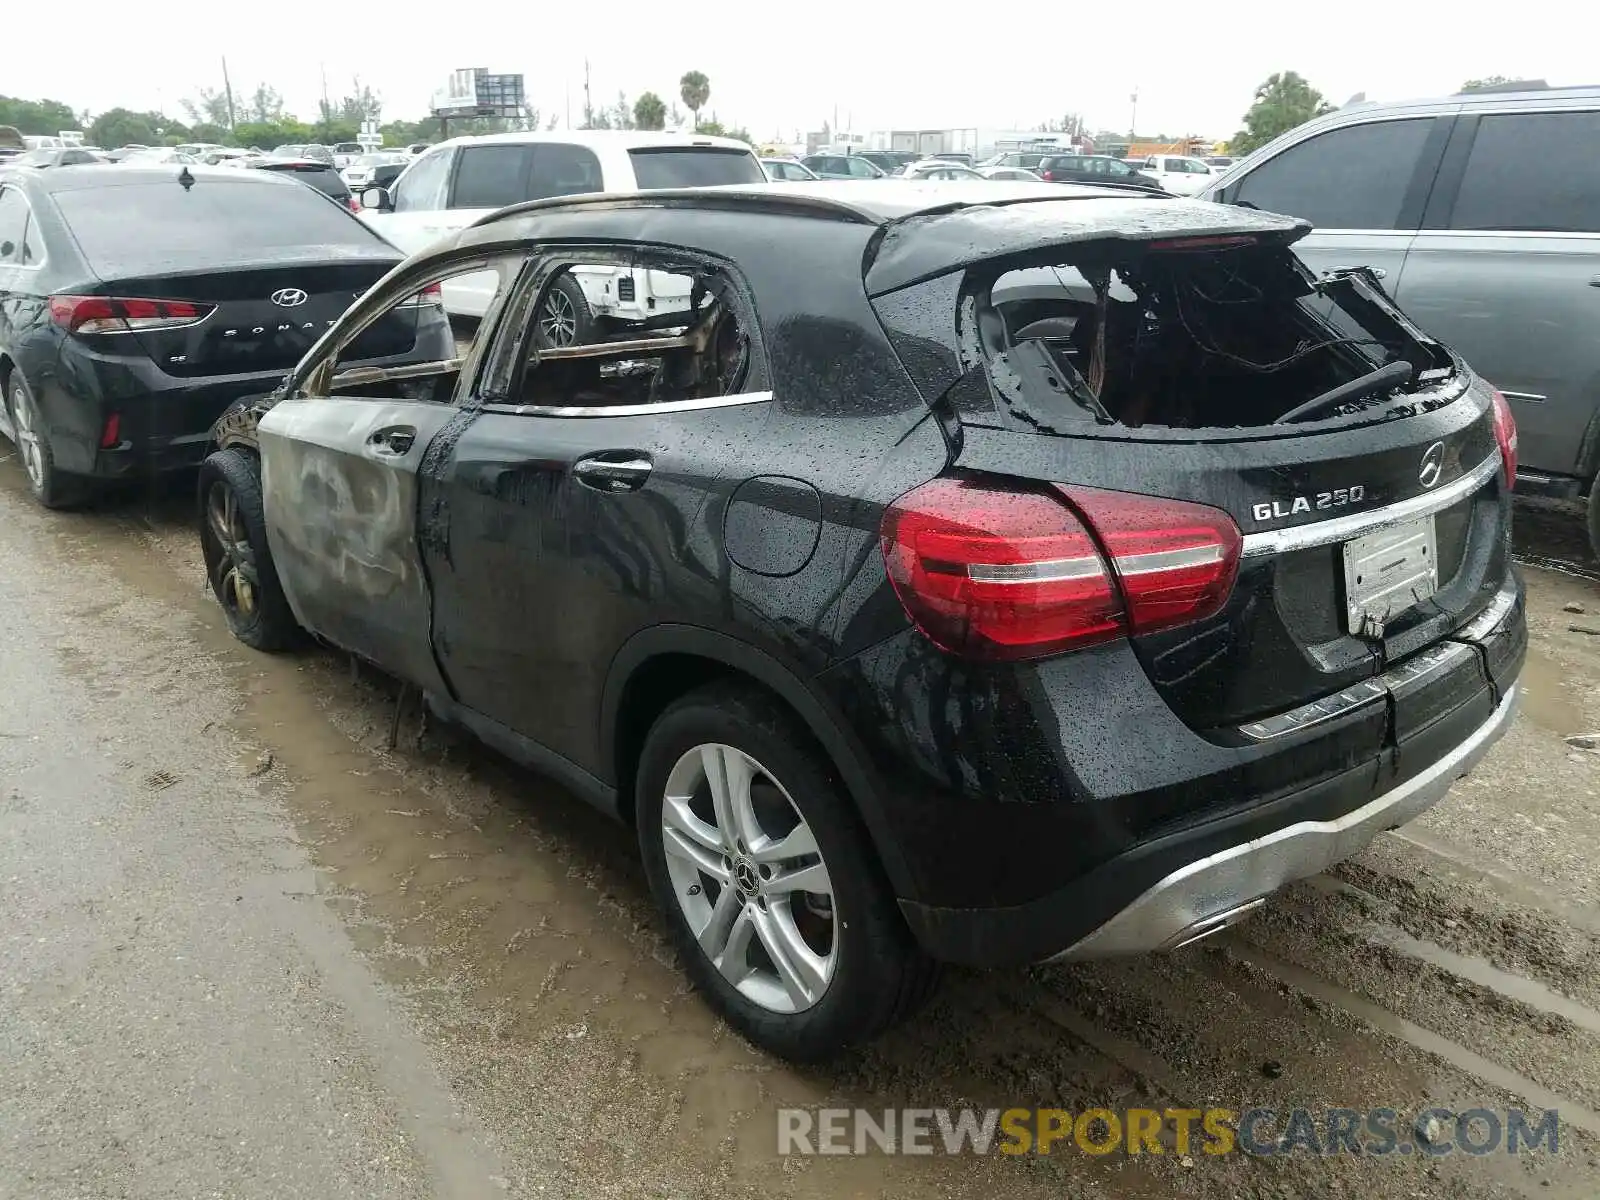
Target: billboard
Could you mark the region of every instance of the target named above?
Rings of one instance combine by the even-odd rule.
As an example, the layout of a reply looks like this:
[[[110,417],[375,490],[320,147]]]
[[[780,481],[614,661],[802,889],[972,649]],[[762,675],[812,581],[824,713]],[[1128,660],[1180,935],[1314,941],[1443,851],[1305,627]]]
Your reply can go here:
[[[463,68],[451,73],[444,88],[434,94],[433,111],[436,116],[502,116],[513,117],[522,115],[525,96],[522,74],[492,74],[483,68]]]

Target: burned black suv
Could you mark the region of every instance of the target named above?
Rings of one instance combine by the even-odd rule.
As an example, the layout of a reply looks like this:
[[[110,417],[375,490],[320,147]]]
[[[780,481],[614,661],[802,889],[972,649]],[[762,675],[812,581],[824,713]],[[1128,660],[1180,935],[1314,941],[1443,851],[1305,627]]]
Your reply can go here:
[[[434,710],[635,826],[650,882],[696,984],[739,1031],[781,1055],[813,1059],[883,1029],[927,994],[936,961],[1000,965],[1172,949],[1231,925],[1286,882],[1320,871],[1439,800],[1512,720],[1526,641],[1522,589],[1508,552],[1515,435],[1502,400],[1458,358],[1415,328],[1360,271],[1318,280],[1293,255],[1303,222],[1162,195],[1050,185],[888,183],[866,190],[828,183],[571,198],[511,206],[407,262],[355,305],[271,396],[228,414],[202,475],[202,541],[212,584],[241,640],[270,649],[309,632],[389,669]],[[424,288],[474,272],[499,284],[477,338],[460,358],[393,369],[341,365],[364,331]],[[542,300],[573,271],[677,275],[685,305],[583,345],[552,346],[537,329]]]

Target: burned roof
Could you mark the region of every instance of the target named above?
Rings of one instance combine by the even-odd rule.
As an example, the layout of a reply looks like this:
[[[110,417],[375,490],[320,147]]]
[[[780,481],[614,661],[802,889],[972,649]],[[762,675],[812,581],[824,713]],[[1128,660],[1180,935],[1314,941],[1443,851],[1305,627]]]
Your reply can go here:
[[[823,181],[570,196],[514,205],[483,217],[458,237],[457,245],[505,241],[507,235],[532,239],[566,235],[571,228],[562,217],[582,217],[585,230],[596,230],[594,219],[607,214],[647,213],[651,241],[671,227],[677,239],[711,249],[718,237],[713,219],[729,216],[813,218],[881,230],[881,240],[866,272],[867,291],[876,295],[990,259],[1091,240],[1149,241],[1153,239],[1247,234],[1291,243],[1311,229],[1300,219],[1148,191],[1037,182],[959,181],[936,182],[894,179],[868,181]],[[630,236],[626,229],[607,227],[605,237]]]

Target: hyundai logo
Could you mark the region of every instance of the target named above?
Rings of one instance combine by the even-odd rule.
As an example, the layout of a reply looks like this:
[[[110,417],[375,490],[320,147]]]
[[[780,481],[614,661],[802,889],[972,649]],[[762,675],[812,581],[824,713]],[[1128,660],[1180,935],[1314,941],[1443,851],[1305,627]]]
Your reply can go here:
[[[294,307],[305,303],[308,297],[306,291],[296,288],[284,288],[273,292],[270,298],[274,304],[284,307]]]
[[[1428,447],[1423,456],[1419,472],[1419,480],[1425,489],[1431,488],[1438,482],[1442,475],[1445,446],[1441,440]]]

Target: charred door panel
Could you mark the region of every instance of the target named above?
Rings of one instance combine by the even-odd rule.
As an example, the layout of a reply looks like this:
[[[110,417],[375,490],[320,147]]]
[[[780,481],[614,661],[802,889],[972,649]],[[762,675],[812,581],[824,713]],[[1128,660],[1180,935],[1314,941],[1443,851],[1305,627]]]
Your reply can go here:
[[[430,644],[431,598],[417,545],[417,469],[432,439],[458,412],[450,406],[424,402],[334,397],[285,400],[262,417],[259,430],[268,536],[276,567],[289,603],[302,625],[318,635],[427,690],[443,690]]]

